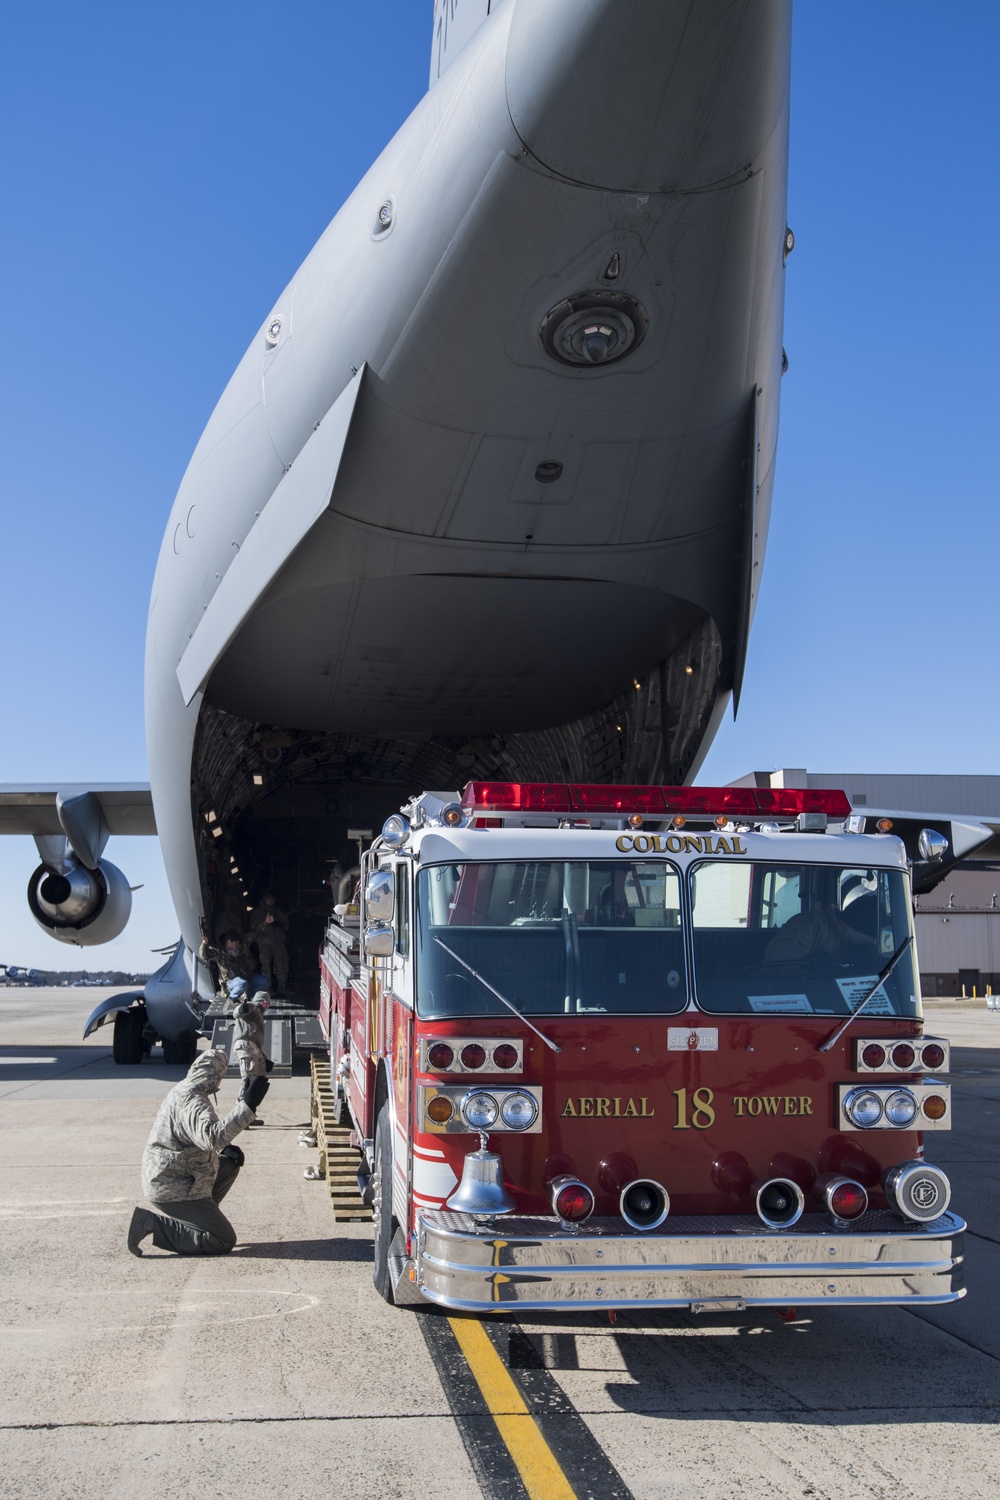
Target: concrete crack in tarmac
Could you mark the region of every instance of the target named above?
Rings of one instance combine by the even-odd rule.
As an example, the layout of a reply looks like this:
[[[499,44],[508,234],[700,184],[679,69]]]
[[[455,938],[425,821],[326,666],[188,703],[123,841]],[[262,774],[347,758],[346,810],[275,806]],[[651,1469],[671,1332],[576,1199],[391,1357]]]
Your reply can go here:
[[[967,1228],[966,1232],[970,1237],[985,1241],[992,1244],[1000,1245],[1000,1239],[971,1230]]]
[[[935,1322],[917,1309],[902,1306],[900,1310],[936,1329],[950,1338],[973,1350],[986,1356],[995,1362],[1000,1363],[1000,1356],[943,1326]]]
[[[351,1423],[442,1421],[482,1416],[480,1408],[449,1408],[436,1413],[303,1413],[286,1415],[193,1417],[130,1419],[87,1419],[63,1422],[0,1423],[0,1432],[16,1432],[100,1429],[129,1429],[272,1425],[293,1425],[297,1423]],[[717,1420],[724,1415],[726,1419],[794,1421],[803,1414],[798,1409],[784,1411],[774,1408],[726,1406],[724,1413],[715,1408],[688,1408],[683,1413],[685,1420]],[[896,1407],[881,1408],[866,1404],[852,1407],[841,1406],[810,1409],[810,1417],[826,1416],[834,1418],[862,1413],[871,1416],[873,1420],[890,1421],[909,1412]],[[592,1409],[576,1406],[573,1413],[582,1418],[615,1416],[626,1421],[637,1415],[657,1416],[662,1414],[662,1407],[631,1407],[628,1412],[609,1413],[602,1406]],[[921,1407],[929,1416],[955,1411],[970,1412],[969,1403],[963,1402]],[[981,1407],[984,1420],[996,1422],[996,1407]]]

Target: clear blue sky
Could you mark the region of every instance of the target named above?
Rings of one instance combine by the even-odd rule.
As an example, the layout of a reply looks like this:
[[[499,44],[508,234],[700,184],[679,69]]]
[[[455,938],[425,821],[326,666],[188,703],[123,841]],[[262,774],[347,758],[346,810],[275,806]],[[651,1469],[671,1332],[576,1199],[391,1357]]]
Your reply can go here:
[[[337,208],[425,90],[430,46],[431,0],[336,3],[46,3],[4,8],[0,41],[7,63],[0,105],[4,359],[0,371],[2,566],[0,573],[0,781],[145,780],[141,654],[156,549],[176,487],[204,423],[260,320]],[[799,0],[795,15],[789,220],[798,238],[788,273],[781,437],[770,542],[739,722],[721,731],[700,780],[720,783],[751,769],[793,764],[819,770],[987,772],[1000,770],[1000,719],[996,693],[998,522],[998,108],[1000,5],[973,0],[947,7],[924,0]],[[117,840],[108,851],[142,889],[127,934],[81,961],[143,968],[177,930],[154,842]],[[22,891],[37,858],[31,840],[0,840],[0,961],[74,967],[80,951],[49,942],[29,919]]]

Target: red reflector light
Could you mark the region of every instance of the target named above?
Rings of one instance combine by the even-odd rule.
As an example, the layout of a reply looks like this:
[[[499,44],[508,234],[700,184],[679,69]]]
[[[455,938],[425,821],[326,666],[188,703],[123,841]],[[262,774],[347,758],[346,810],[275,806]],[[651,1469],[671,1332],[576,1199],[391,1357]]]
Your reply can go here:
[[[518,1058],[517,1048],[510,1043],[501,1043],[493,1049],[493,1062],[498,1069],[508,1070],[516,1065]]]
[[[906,1071],[913,1067],[916,1057],[915,1048],[908,1043],[900,1043],[892,1048],[891,1059],[894,1067]]]
[[[454,1059],[454,1053],[451,1046],[443,1042],[435,1042],[429,1047],[427,1055],[429,1067],[444,1071],[452,1066]]]
[[[478,1043],[471,1043],[463,1047],[460,1055],[463,1066],[468,1069],[473,1070],[481,1068],[486,1060],[486,1049]]]
[[[826,814],[829,818],[840,819],[848,817],[852,811],[850,802],[844,791],[831,789],[756,789],[755,794],[760,812],[789,816],[805,813]]]
[[[875,1069],[880,1068],[884,1065],[886,1056],[885,1048],[877,1043],[870,1043],[862,1051],[862,1061],[867,1068]]]
[[[842,1182],[835,1187],[830,1195],[830,1210],[836,1217],[846,1220],[852,1220],[859,1217],[867,1210],[868,1198],[866,1191],[860,1184],[852,1182]]]
[[[568,1222],[576,1222],[587,1218],[592,1211],[594,1203],[593,1194],[582,1184],[573,1182],[565,1185],[556,1193],[554,1200],[554,1209],[559,1218]]]
[[[720,815],[751,818],[762,815],[794,817],[801,813],[820,813],[836,820],[849,816],[852,808],[844,791],[829,789],[771,789],[740,787],[707,788],[658,786],[624,786],[552,783],[469,782],[461,797],[463,808],[498,812],[605,813]]]
[[[938,1043],[927,1043],[922,1050],[922,1066],[926,1068],[937,1069],[942,1066],[945,1058],[945,1051]]]

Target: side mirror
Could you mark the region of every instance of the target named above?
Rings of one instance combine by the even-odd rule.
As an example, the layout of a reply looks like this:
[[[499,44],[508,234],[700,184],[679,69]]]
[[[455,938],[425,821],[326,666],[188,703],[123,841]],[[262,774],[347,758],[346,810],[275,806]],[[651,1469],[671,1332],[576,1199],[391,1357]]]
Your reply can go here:
[[[934,861],[940,859],[946,852],[949,846],[948,841],[939,831],[929,828],[923,828],[918,837],[918,851],[922,861]]]
[[[366,955],[370,957],[391,957],[394,951],[394,933],[391,925],[383,922],[375,922],[367,925],[364,936],[364,944]]]
[[[395,901],[395,877],[391,870],[375,870],[368,876],[365,892],[365,902],[366,920],[370,923],[391,923],[394,917]]]

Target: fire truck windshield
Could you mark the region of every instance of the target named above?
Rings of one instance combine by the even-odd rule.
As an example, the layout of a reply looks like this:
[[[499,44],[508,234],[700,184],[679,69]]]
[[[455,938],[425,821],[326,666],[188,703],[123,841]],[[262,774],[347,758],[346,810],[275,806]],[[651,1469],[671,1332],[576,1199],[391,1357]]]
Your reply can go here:
[[[525,861],[433,866],[419,872],[417,892],[417,1002],[420,1015],[427,1018],[505,1013],[502,1005],[433,939],[437,937],[500,990],[525,1014],[678,1013],[688,1004],[678,873],[665,861],[590,861]]]
[[[913,930],[908,885],[904,872],[818,865],[754,864],[707,862],[695,865],[690,874],[695,988],[699,1007],[713,1013],[846,1015],[855,1009],[891,957]],[[865,1015],[913,1017],[921,1013],[915,958],[912,945],[865,1007]]]

